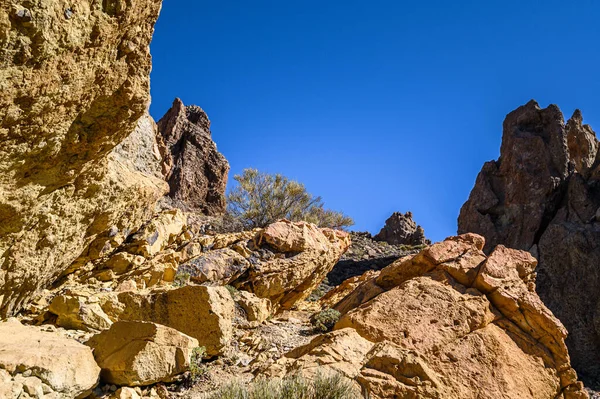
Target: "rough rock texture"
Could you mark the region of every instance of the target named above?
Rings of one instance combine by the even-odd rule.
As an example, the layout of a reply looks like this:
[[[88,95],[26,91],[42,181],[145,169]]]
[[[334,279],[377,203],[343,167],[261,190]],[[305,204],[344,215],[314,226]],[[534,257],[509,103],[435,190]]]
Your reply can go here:
[[[93,349],[95,358],[102,370],[101,377],[103,381],[122,386],[134,386],[149,385],[159,382],[167,382],[172,381],[174,377],[188,370],[190,357],[194,348],[198,347],[198,341],[172,328],[149,322],[128,322],[123,321],[113,324],[111,328],[91,338],[86,344]]]
[[[389,244],[384,241],[375,241],[369,232],[350,232],[351,244],[347,251],[342,255],[339,261],[327,275],[327,279],[330,285],[337,286],[351,277],[360,276],[367,271],[372,270],[380,270],[402,257],[412,253],[417,253],[418,249],[413,248],[410,246]]]
[[[236,287],[253,293],[262,298],[269,298],[275,308],[290,309],[298,302],[306,298],[321,282],[346,250],[350,244],[350,239],[348,233],[329,229],[320,229],[309,223],[283,220],[270,225],[261,232],[259,242],[267,245],[279,253],[275,259],[265,261],[253,260],[250,269],[231,284]]]
[[[537,262],[530,254],[500,246],[487,258],[482,251],[485,242],[481,236],[469,234],[447,239],[428,248],[416,255],[400,259],[365,281],[334,307],[344,313],[336,325],[334,333],[352,331],[371,343],[371,347],[352,358],[344,356],[327,360],[327,353],[340,353],[335,347],[341,345],[347,354],[350,346],[341,344],[330,332],[327,339],[316,340],[307,354],[294,351],[287,357],[295,360],[279,360],[275,369],[279,374],[318,364],[321,355],[328,368],[339,368],[347,377],[355,379],[373,398],[409,397],[414,398],[587,398],[583,388],[570,364],[565,342],[566,330],[545,306],[535,292],[535,269]]]
[[[175,289],[162,289],[139,291],[125,291],[117,293],[95,292],[88,290],[69,290],[56,296],[50,305],[49,311],[57,315],[56,324],[62,327],[92,331],[105,330],[118,321],[148,321],[168,326],[184,333],[198,340],[201,346],[205,346],[209,356],[221,354],[223,348],[232,338],[232,322],[234,315],[234,302],[226,287],[188,286]]]
[[[166,147],[163,151],[163,169],[170,187],[170,196],[178,206],[191,210],[199,211],[208,215],[215,215],[222,214],[225,210],[226,205],[225,192],[229,168],[229,164],[223,155],[217,151],[217,147],[211,137],[210,122],[206,114],[199,106],[185,106],[180,99],[175,99],[172,108],[162,117],[158,123],[159,130]]]
[[[5,316],[21,309],[35,291],[51,282],[81,256],[96,256],[87,247],[114,226],[119,231],[130,230],[140,225],[152,203],[165,191],[164,184],[153,176],[119,161],[118,150],[111,155],[111,151],[138,127],[142,127],[149,99],[149,74],[151,65],[148,47],[161,4],[161,0],[136,0],[128,2],[86,0],[77,2],[43,0],[36,2],[3,2],[0,6],[0,167],[0,314]]]
[[[26,398],[30,397],[65,398],[85,397],[98,383],[100,370],[90,349],[74,340],[64,338],[55,333],[43,331],[40,327],[23,326],[17,319],[10,319],[0,324],[0,398]]]
[[[416,224],[412,218],[412,212],[407,212],[405,215],[399,212],[395,212],[387,219],[384,226],[374,238],[376,241],[384,241],[390,244],[397,245],[410,245],[414,246],[419,245],[425,245],[430,243],[430,241],[426,239],[423,228],[419,225]]]
[[[569,332],[567,342],[574,366],[585,381],[593,385],[600,385],[600,297],[598,289],[600,285],[600,225],[597,213],[600,208],[600,160],[597,155],[599,146],[594,132],[588,125],[584,125],[581,113],[577,110],[565,125],[561,111],[554,104],[543,110],[533,101],[509,114],[505,119],[500,158],[486,163],[479,174],[468,201],[463,205],[458,221],[458,232],[472,231],[486,237],[488,252],[498,244],[529,251],[539,260],[537,291],[544,302],[564,324]]]

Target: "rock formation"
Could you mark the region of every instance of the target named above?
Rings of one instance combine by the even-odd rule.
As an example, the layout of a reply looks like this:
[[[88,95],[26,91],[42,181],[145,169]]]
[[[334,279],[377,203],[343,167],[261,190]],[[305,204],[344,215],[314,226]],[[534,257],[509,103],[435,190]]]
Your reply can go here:
[[[211,137],[210,122],[207,115],[199,106],[185,106],[180,99],[175,99],[172,107],[158,122],[159,131],[166,146],[163,150],[163,169],[170,187],[169,195],[180,208],[198,211],[208,215],[218,215],[224,213],[226,205],[225,192],[229,168],[229,164],[223,155],[217,151],[217,147]]]
[[[44,331],[34,327],[24,326],[14,318],[0,323],[0,397],[5,398],[67,398],[84,397],[91,392],[98,382],[100,370],[94,359],[91,349],[74,340],[63,337],[51,329]]]
[[[148,132],[145,114],[149,103],[149,76],[151,61],[148,47],[161,4],[161,0],[138,0],[130,2],[104,1],[83,1],[70,4],[58,1],[44,0],[36,2],[3,2],[0,6],[0,66],[2,77],[0,85],[0,275],[0,315],[10,315],[21,309],[35,291],[49,284],[79,258],[97,256],[90,244],[106,239],[111,231],[119,234],[136,229],[146,219],[154,203],[166,190],[165,184],[145,171],[134,168],[120,160],[119,154],[127,148],[114,149],[138,128],[151,144],[154,132]]]
[[[588,125],[584,125],[581,113],[577,110],[566,124],[559,109],[554,104],[542,110],[536,102],[532,101],[507,115],[505,119],[500,158],[486,163],[479,174],[468,201],[462,207],[458,221],[458,232],[471,231],[485,236],[487,253],[498,244],[529,251],[539,260],[537,291],[544,302],[564,324],[569,332],[567,342],[574,366],[585,381],[595,383],[600,380],[600,329],[598,324],[600,304],[600,272],[597,266],[600,261],[600,226],[596,213],[600,207],[600,160],[597,156],[599,145],[594,132]]]
[[[535,273],[536,261],[529,253],[500,246],[487,258],[482,251],[485,242],[481,236],[469,234],[447,239],[428,248],[418,254],[401,259],[368,278],[335,306],[343,315],[332,332],[315,338],[308,344],[292,351],[265,371],[266,375],[279,376],[298,370],[339,372],[357,383],[374,398],[410,397],[421,398],[587,398],[586,394],[569,362],[569,356],[564,341],[567,331],[545,306],[535,292]]]
[[[149,385],[159,382],[169,382],[188,369],[192,352],[198,345],[198,341],[174,329],[149,322],[117,322],[109,329],[91,338],[86,344],[93,349],[95,358],[102,370],[101,375],[104,381],[122,386],[132,386]]]
[[[384,241],[393,245],[408,245],[412,246],[425,245],[431,243],[425,237],[424,231],[421,226],[416,224],[412,218],[412,213],[408,212],[405,214],[395,212],[387,219],[384,226],[374,238],[376,241]]]
[[[404,245],[397,245],[389,244],[385,241],[375,241],[369,232],[350,232],[351,244],[347,251],[343,254],[339,261],[327,276],[327,279],[330,285],[337,286],[351,277],[360,276],[368,270],[380,270],[402,257],[412,253],[418,253],[417,249],[408,248]]]

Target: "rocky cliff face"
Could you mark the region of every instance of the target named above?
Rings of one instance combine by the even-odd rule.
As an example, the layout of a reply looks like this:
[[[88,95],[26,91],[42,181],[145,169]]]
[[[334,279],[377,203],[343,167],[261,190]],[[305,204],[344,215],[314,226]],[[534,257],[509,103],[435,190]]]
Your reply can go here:
[[[425,238],[424,230],[421,226],[416,224],[412,217],[412,213],[408,212],[405,214],[395,212],[387,219],[385,225],[374,238],[375,240],[384,241],[393,245],[409,245],[413,246],[420,245],[424,245],[431,242]]]
[[[267,369],[267,375],[276,376],[300,370],[309,375],[335,371],[354,381],[373,398],[587,398],[586,394],[569,362],[569,356],[564,342],[566,331],[562,324],[543,304],[535,291],[535,269],[537,262],[529,253],[498,246],[488,258],[483,252],[484,241],[481,236],[466,234],[433,245],[419,253],[400,259],[378,272],[369,271],[360,280],[339,286],[343,290],[352,285],[349,292],[333,307],[343,314],[331,333],[316,337],[307,345],[296,348]]]
[[[218,215],[224,213],[226,205],[225,192],[229,168],[229,164],[223,155],[218,152],[216,145],[211,137],[210,122],[207,115],[199,106],[186,106],[177,98],[171,108],[158,123],[159,130],[166,146],[163,152],[163,169],[170,187],[170,196],[178,207],[189,210],[199,211],[208,215]]]
[[[499,244],[529,251],[539,259],[537,291],[544,302],[565,325],[569,333],[567,342],[575,367],[585,380],[592,384],[600,379],[600,296],[597,291],[600,284],[600,272],[597,266],[600,260],[600,224],[596,217],[600,204],[600,159],[597,155],[599,144],[591,127],[583,124],[581,113],[577,110],[566,124],[560,111],[554,104],[543,110],[533,100],[509,114],[505,120],[500,159],[485,163],[468,200],[462,207],[458,221],[458,232],[476,232],[486,237],[487,242],[485,250],[489,251]]]
[[[154,133],[143,119],[149,100],[149,76],[151,61],[148,47],[161,4],[161,0],[101,1],[90,0],[75,2],[43,0],[36,2],[3,2],[0,6],[0,149],[0,315],[7,315],[19,310],[35,290],[50,283],[79,258],[95,256],[106,247],[109,238],[119,240],[142,223],[153,203],[166,190],[164,184],[143,168],[137,169],[122,161],[125,148],[113,149],[136,129],[151,142]]]

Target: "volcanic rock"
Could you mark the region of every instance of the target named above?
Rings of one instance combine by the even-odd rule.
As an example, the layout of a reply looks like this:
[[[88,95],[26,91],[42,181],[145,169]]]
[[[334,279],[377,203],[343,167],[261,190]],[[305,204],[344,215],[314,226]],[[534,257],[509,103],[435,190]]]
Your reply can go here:
[[[350,242],[349,234],[341,231],[326,229],[320,229],[310,223],[282,220],[270,225],[261,232],[258,241],[265,244],[278,254],[270,259],[251,258],[251,267],[242,276],[232,283],[236,288],[251,292],[259,297],[270,299],[275,309],[291,309],[297,302],[306,298],[323,280],[349,246]]]
[[[223,155],[217,151],[217,147],[211,137],[210,122],[206,114],[199,106],[185,106],[180,99],[175,99],[171,109],[162,117],[158,123],[159,130],[165,145],[163,152],[163,169],[170,188],[169,195],[179,207],[189,210],[199,211],[208,215],[218,215],[224,213],[226,205],[225,192],[229,168],[229,164]]]
[[[328,339],[314,339],[309,351],[293,351],[269,369],[279,375],[312,367],[316,363],[314,355],[343,354],[326,360],[327,368],[338,370],[355,381],[374,398],[412,397],[435,398],[587,398],[586,394],[569,362],[569,356],[564,341],[567,331],[544,305],[535,292],[535,268],[538,261],[526,252],[499,247],[487,258],[482,251],[485,243],[481,236],[466,234],[437,243],[418,254],[400,259],[365,281],[335,306],[343,314]],[[372,344],[363,351],[352,351],[349,344],[336,343],[335,333],[356,334]]]
[[[0,68],[2,72],[0,87],[0,262],[0,316],[10,315],[20,310],[37,290],[48,285],[80,257],[97,257],[97,251],[90,249],[90,244],[108,238],[108,232],[113,226],[119,231],[134,230],[143,223],[156,200],[163,195],[167,187],[161,180],[120,160],[120,154],[129,150],[114,148],[138,128],[147,139],[135,145],[154,143],[154,131],[148,131],[147,114],[151,61],[148,47],[161,4],[161,0],[143,0],[132,2],[77,2],[70,4],[71,18],[65,18],[65,3],[50,0],[19,4],[5,1],[0,6]]]
[[[384,226],[374,238],[376,241],[384,241],[393,245],[408,245],[412,246],[425,245],[431,243],[425,237],[424,231],[422,227],[416,224],[412,218],[412,213],[408,212],[405,214],[395,212],[387,219]]]
[[[142,386],[149,385],[159,382],[170,382],[176,376],[188,370],[190,357],[194,348],[198,347],[198,341],[172,328],[149,322],[131,322],[121,321],[112,325],[110,329],[92,337],[86,344],[93,349],[95,358],[102,370],[101,377],[103,381],[121,386]]]
[[[539,260],[537,284],[537,291],[542,300],[563,323],[570,333],[566,341],[575,368],[586,382],[593,385],[600,385],[600,330],[598,322],[600,311],[600,272],[597,266],[600,260],[600,227],[597,212],[600,207],[600,174],[598,152],[599,144],[591,127],[583,124],[581,113],[577,110],[566,124],[558,107],[554,105],[542,110],[534,100],[507,115],[505,120],[500,157],[497,161],[490,161],[483,166],[468,200],[462,207],[458,221],[458,232],[472,231],[486,237],[485,251],[489,252],[498,244],[529,251]]]
[[[38,397],[63,397],[68,398],[85,397],[98,383],[100,370],[90,349],[77,341],[63,337],[54,332],[43,331],[41,327],[24,326],[14,318],[0,323],[0,397],[5,398]]]

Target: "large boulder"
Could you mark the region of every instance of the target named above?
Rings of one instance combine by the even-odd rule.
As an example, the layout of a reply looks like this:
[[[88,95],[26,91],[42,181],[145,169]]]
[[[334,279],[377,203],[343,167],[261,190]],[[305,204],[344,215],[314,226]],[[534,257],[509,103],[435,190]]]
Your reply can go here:
[[[425,238],[424,230],[421,226],[416,224],[412,217],[412,212],[407,212],[405,215],[399,212],[395,212],[387,219],[384,226],[374,238],[376,241],[384,241],[393,245],[406,245],[415,246],[428,244],[430,242]]]
[[[334,307],[342,312],[342,316],[326,339],[313,340],[309,351],[293,351],[268,370],[278,375],[299,371],[319,362],[313,357],[331,353],[350,354],[327,359],[327,368],[338,370],[355,381],[374,398],[416,397],[423,398],[587,398],[583,388],[571,366],[564,340],[567,334],[562,324],[544,305],[535,292],[535,258],[526,252],[499,247],[487,258],[482,250],[485,243],[481,236],[466,234],[435,244],[416,255],[403,258],[368,278]],[[356,334],[372,344],[360,353],[339,340],[350,334]]]
[[[124,386],[142,386],[149,385],[159,382],[169,382],[189,369],[191,356],[194,349],[198,347],[198,341],[172,328],[149,322],[139,322],[121,321],[112,325],[110,329],[92,337],[86,344],[93,349],[95,358],[102,370],[101,377],[104,382]]]
[[[100,370],[94,359],[91,349],[75,340],[65,338],[54,332],[44,331],[39,327],[24,326],[15,319],[10,319],[0,324],[0,397],[13,399],[27,397],[70,398],[86,397],[98,383]]]
[[[143,321],[150,321],[174,328],[198,340],[200,345],[206,347],[206,353],[210,356],[219,355],[232,338],[233,334],[232,322],[234,315],[235,304],[228,290],[224,287],[188,286],[170,290],[156,290],[147,292],[125,291],[104,302],[103,309],[114,320]]]
[[[135,145],[154,144],[154,131],[146,113],[149,100],[149,76],[151,61],[148,47],[161,5],[161,0],[137,0],[129,2],[100,1],[81,1],[68,4],[62,1],[43,0],[35,2],[3,2],[0,6],[0,134],[2,141],[0,151],[0,292],[0,315],[10,315],[21,309],[36,290],[49,284],[79,258],[98,256],[97,251],[88,247],[99,239],[108,239],[111,231],[130,231],[142,224],[153,204],[165,191],[165,184],[142,167],[131,166],[120,157],[130,149],[115,147],[138,129],[146,141],[135,140]]]
[[[162,117],[158,123],[159,130],[165,145],[163,152],[163,166],[170,189],[169,195],[178,206],[210,215],[216,215],[224,213],[226,205],[225,192],[229,169],[229,164],[223,155],[217,151],[217,147],[211,137],[210,122],[207,115],[199,106],[185,106],[180,99],[175,99],[172,108]]]
[[[566,124],[560,111],[554,104],[543,110],[533,101],[509,114],[505,119],[500,158],[496,161],[490,161],[483,166],[468,200],[462,207],[458,221],[459,233],[470,231],[483,235],[486,239],[486,253],[500,244],[530,252],[539,260],[537,290],[542,300],[563,323],[570,333],[566,341],[575,368],[586,382],[593,384],[600,380],[600,330],[598,320],[600,305],[600,271],[597,266],[600,259],[600,220],[596,213],[600,207],[600,195],[597,187],[600,182],[600,160],[597,156],[599,145],[594,132],[588,125],[584,125],[581,113],[577,110]]]
[[[297,302],[306,298],[323,280],[346,250],[350,244],[349,234],[341,231],[326,229],[321,229],[310,223],[282,220],[268,226],[259,235],[257,245],[263,245],[276,253],[266,258],[254,257],[249,258],[251,265],[245,273],[231,284],[238,288],[251,292],[262,298],[268,298],[276,309],[291,309]]]

